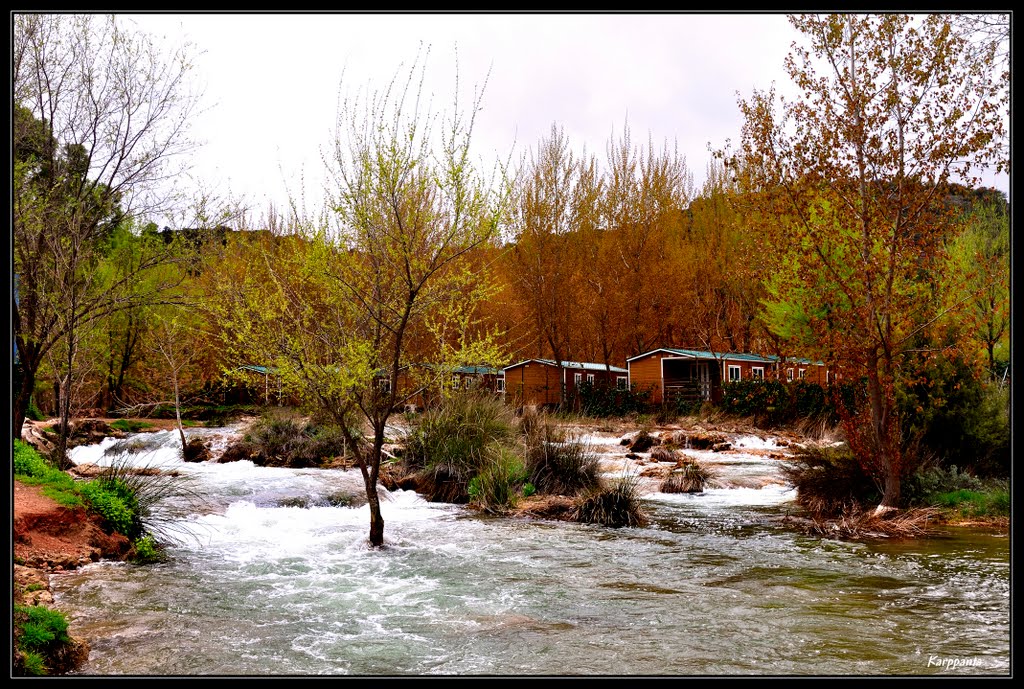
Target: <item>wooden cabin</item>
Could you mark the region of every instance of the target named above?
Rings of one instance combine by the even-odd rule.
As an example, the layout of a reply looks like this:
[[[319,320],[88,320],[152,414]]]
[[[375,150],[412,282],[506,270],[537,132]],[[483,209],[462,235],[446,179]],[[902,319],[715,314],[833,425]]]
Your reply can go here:
[[[628,369],[596,363],[529,359],[504,368],[498,381],[499,391],[503,392],[507,401],[517,407],[530,405],[551,406],[560,404],[562,400],[573,398],[577,389],[586,383],[596,386],[607,386],[628,387]]]
[[[719,402],[723,397],[723,383],[747,380],[779,380],[790,382],[802,380],[823,385],[833,382],[834,377],[822,362],[803,358],[789,357],[782,359],[773,355],[766,356],[747,353],[722,353],[689,349],[661,348],[628,359],[629,385],[632,389],[650,391],[651,404],[674,403],[678,400]]]
[[[823,385],[827,385],[835,382],[836,376],[820,361],[814,361],[806,358],[786,357],[777,364],[779,379],[787,382],[802,381],[811,382]]]
[[[720,401],[723,395],[722,386],[724,382],[776,377],[776,358],[744,353],[720,353],[689,349],[661,348],[627,359],[628,383],[632,389],[649,391],[651,404],[674,404],[681,399],[689,401]]]

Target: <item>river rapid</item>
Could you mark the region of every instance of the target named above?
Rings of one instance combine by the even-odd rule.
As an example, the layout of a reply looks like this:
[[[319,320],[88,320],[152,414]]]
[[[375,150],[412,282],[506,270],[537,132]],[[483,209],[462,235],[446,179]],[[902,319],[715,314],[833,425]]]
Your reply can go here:
[[[263,468],[249,462],[185,464],[177,459],[173,432],[132,435],[152,448],[129,461],[178,471],[182,489],[158,508],[166,532],[176,537],[166,562],[151,566],[105,561],[50,577],[57,607],[69,614],[73,634],[90,642],[91,654],[80,675],[906,675],[958,674],[1010,674],[1010,556],[1007,536],[960,528],[930,539],[847,542],[802,535],[781,521],[798,510],[774,460],[764,450],[777,448],[772,437],[736,436],[731,452],[689,452],[716,470],[722,486],[697,494],[663,494],[649,481],[643,502],[652,522],[647,527],[618,529],[535,519],[484,516],[462,506],[426,502],[412,491],[384,491],[385,549],[366,547],[369,520],[359,471]],[[631,470],[617,436],[594,433],[588,439],[610,477]],[[113,438],[97,445],[74,448],[75,463],[110,463]],[[235,428],[189,430],[221,448]]]

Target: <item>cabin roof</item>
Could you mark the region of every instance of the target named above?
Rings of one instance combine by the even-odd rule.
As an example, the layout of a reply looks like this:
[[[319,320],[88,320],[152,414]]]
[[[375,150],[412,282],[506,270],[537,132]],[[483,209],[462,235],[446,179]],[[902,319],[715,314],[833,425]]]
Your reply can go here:
[[[561,368],[594,371],[607,371],[615,373],[628,373],[625,368],[613,366],[606,366],[602,364],[590,362],[561,361]],[[504,368],[503,371],[523,365],[531,362],[535,362],[555,367],[560,366],[555,360],[541,359],[527,359],[511,365]]]
[[[666,352],[675,356],[694,359],[713,360],[747,361],[757,363],[775,363],[778,357],[770,356],[764,356],[748,353],[722,353],[709,351],[677,348],[659,348],[627,359],[627,363],[650,355],[659,352]]]

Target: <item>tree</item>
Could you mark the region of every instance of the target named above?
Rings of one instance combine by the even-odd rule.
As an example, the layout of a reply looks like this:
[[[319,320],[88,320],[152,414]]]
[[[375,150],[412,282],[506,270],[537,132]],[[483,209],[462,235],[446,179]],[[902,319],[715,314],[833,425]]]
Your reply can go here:
[[[949,251],[947,270],[942,271],[954,286],[947,298],[951,308],[965,302],[963,308],[953,308],[956,320],[966,338],[981,344],[986,354],[986,367],[990,378],[998,379],[1000,363],[1008,363],[1008,330],[1010,323],[1010,240],[1009,209],[1004,200],[983,202],[974,207],[967,218],[964,231],[954,239]]]
[[[776,332],[787,332],[809,350],[819,352],[849,380],[866,379],[866,407],[847,419],[846,429],[851,446],[883,491],[879,512],[899,507],[902,469],[900,421],[893,391],[901,379],[901,355],[915,335],[934,325],[941,315],[924,278],[938,267],[952,218],[944,203],[947,184],[957,176],[974,186],[979,168],[999,162],[1004,115],[1000,76],[993,71],[994,48],[971,50],[946,15],[865,15],[791,16],[791,23],[804,35],[809,47],[794,47],[784,66],[801,95],[776,107],[775,91],[759,92],[739,104],[745,120],[737,161],[747,175],[749,188],[789,215],[780,217],[774,240],[782,252],[780,268],[770,282],[769,322]]]
[[[333,192],[329,196],[329,215],[310,222],[293,213],[288,236],[256,238],[242,247],[238,258],[225,268],[220,314],[232,336],[227,346],[237,359],[248,358],[275,369],[285,389],[338,425],[362,473],[370,511],[369,543],[381,547],[384,529],[377,486],[388,419],[413,391],[401,384],[403,372],[416,363],[431,363],[438,357],[490,358],[486,342],[467,342],[455,351],[449,332],[439,323],[468,322],[464,315],[483,294],[475,287],[484,276],[473,274],[465,258],[496,236],[501,216],[501,187],[489,186],[470,162],[470,141],[482,93],[478,93],[467,115],[455,106],[436,139],[434,126],[439,119],[421,99],[426,63],[415,62],[404,77],[400,71],[387,87],[364,100],[348,96],[341,102],[335,139],[327,162],[333,174]],[[370,434],[363,440],[354,421],[363,420]]]
[[[137,275],[168,259],[159,249],[148,253],[116,281],[99,284],[94,269],[99,259],[99,246],[123,218],[155,211],[168,199],[153,194],[170,173],[176,156],[192,147],[187,137],[188,122],[198,98],[185,81],[190,70],[187,47],[167,56],[147,36],[123,32],[114,18],[95,15],[27,14],[14,16],[12,61],[14,102],[13,265],[17,288],[13,300],[14,337],[24,378],[12,412],[14,437],[19,437],[40,364],[55,345],[63,341],[64,378],[69,386],[80,339],[78,328],[157,295],[165,285],[154,285],[152,291],[130,289]],[[66,433],[69,392],[62,393],[62,433]]]
[[[536,341],[531,343],[536,357],[549,352],[558,363],[572,358],[581,327],[579,302],[581,263],[579,227],[594,219],[593,207],[600,187],[593,158],[575,157],[562,130],[553,125],[549,137],[540,142],[528,161],[524,159],[516,186],[512,225],[514,244],[510,250],[511,276],[517,288],[515,295],[529,319]]]

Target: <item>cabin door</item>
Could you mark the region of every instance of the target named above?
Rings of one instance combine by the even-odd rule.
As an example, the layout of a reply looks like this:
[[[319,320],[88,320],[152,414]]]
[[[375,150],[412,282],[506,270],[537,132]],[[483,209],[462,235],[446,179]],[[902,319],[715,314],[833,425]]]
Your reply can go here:
[[[710,399],[711,395],[710,394],[711,390],[710,379],[709,364],[705,362],[697,362],[697,375],[700,385],[701,397],[706,400]]]

